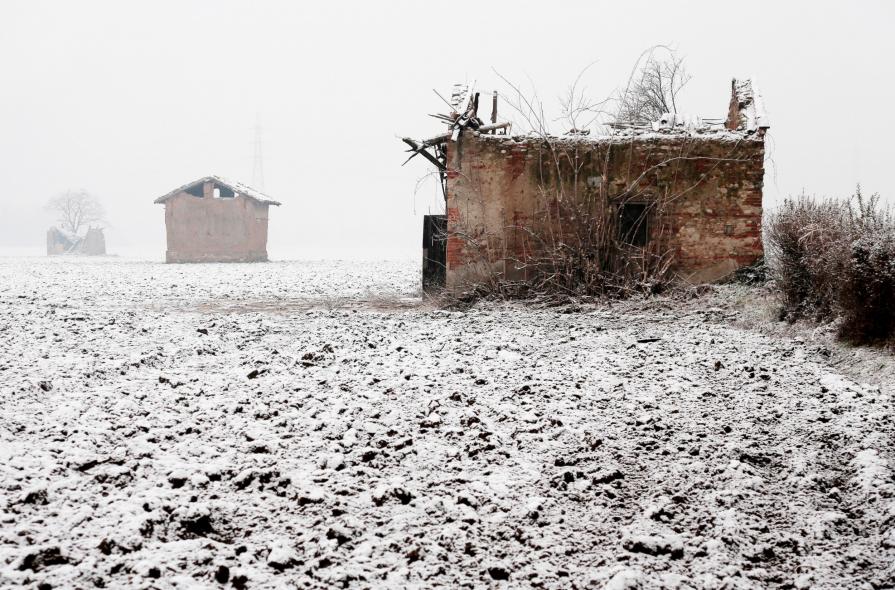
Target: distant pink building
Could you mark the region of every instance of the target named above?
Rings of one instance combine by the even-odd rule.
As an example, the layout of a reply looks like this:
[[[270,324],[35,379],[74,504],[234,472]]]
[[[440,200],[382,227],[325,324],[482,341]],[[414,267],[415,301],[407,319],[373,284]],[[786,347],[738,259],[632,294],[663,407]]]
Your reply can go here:
[[[191,262],[252,262],[267,261],[268,212],[270,205],[281,205],[263,194],[242,184],[228,181],[216,176],[209,176],[187,184],[155,200],[156,204],[164,204],[167,239],[166,263]]]

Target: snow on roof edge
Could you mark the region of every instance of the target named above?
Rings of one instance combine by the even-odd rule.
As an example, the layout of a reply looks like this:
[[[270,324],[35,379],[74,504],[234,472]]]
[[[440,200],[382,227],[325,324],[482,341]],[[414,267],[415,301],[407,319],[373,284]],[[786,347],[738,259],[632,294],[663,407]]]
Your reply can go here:
[[[501,141],[519,143],[529,143],[533,141],[548,141],[560,143],[592,144],[625,143],[636,141],[679,140],[720,141],[730,142],[741,141],[762,141],[761,137],[743,130],[730,130],[717,127],[701,130],[689,128],[667,129],[655,131],[650,128],[623,129],[606,134],[584,135],[552,135],[544,136],[536,133],[503,135],[495,135],[474,133],[475,136],[486,141]]]
[[[183,192],[197,185],[208,181],[212,181],[225,186],[237,193],[253,200],[270,205],[280,206],[281,202],[275,201],[263,193],[244,184],[232,181],[216,175],[210,175],[188,183],[154,200],[154,204],[163,204],[178,193]]]

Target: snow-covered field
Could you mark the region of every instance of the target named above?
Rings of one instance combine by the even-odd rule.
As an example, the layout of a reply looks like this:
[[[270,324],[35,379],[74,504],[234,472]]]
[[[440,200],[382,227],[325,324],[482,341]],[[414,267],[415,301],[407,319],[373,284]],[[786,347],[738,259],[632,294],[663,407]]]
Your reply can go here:
[[[757,588],[895,588],[895,498],[891,388],[857,384],[837,373],[809,345],[732,329],[728,312],[659,300],[576,310],[490,305],[463,312],[440,310],[419,302],[416,264],[278,263],[251,265],[169,265],[121,260],[5,259],[0,267],[0,584],[38,588],[205,587],[252,588],[334,587]]]

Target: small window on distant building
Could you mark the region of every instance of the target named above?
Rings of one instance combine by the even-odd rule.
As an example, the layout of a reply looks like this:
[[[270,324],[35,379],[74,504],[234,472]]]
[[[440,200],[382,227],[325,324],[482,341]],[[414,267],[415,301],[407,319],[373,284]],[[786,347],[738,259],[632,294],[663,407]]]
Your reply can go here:
[[[620,240],[624,243],[631,245],[642,247],[646,246],[648,239],[647,205],[643,203],[626,203],[619,206],[619,224]]]
[[[213,190],[213,197],[215,198],[219,198],[221,197],[221,193],[220,188],[216,187]]]

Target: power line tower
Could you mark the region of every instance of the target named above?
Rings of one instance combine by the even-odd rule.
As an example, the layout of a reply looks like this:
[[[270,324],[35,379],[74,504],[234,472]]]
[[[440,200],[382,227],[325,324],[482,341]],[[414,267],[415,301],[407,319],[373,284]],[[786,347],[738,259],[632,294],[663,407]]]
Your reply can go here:
[[[263,151],[262,130],[260,119],[260,115],[256,114],[254,149],[254,161],[252,177],[252,187],[264,191]]]

